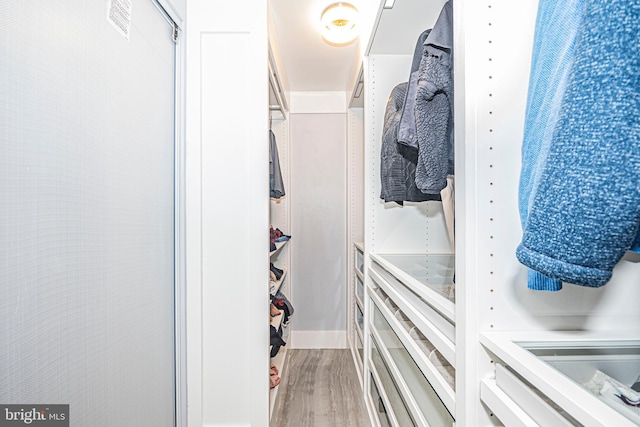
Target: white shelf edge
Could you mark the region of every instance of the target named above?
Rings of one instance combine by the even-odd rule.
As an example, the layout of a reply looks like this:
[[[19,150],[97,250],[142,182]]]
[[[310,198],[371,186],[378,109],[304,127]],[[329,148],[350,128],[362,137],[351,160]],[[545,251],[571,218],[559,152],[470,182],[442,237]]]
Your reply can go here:
[[[385,405],[389,419],[394,426],[395,427],[406,427],[404,426],[400,426],[398,422],[394,411],[382,382],[375,366],[373,360],[369,360],[369,371],[374,378],[375,384],[380,395]]]
[[[433,364],[424,353],[420,350],[415,341],[402,326],[397,323],[397,319],[376,293],[372,292],[370,296],[406,349],[443,403],[454,419],[456,413],[455,392]],[[371,324],[371,330],[378,335],[375,325]],[[379,338],[378,341],[382,342]]]
[[[289,350],[284,346],[279,349],[278,354],[272,358],[270,364],[276,366],[279,372],[278,374],[282,381],[283,376],[284,374],[286,357]],[[269,408],[270,418],[273,413],[274,408],[278,397],[279,385],[269,390]]]
[[[537,394],[538,392],[523,382],[513,373],[506,367],[496,361],[495,365],[495,383],[504,393],[513,398],[514,402],[526,413],[530,415],[537,423],[544,426],[565,427],[574,427],[575,425],[566,418],[547,401]]]
[[[276,287],[275,285],[275,290],[271,292],[270,290],[270,293],[272,296],[276,294],[280,289],[282,285],[287,274],[287,270],[283,268],[283,272],[279,280],[275,281]]]
[[[364,388],[364,361],[361,359],[359,353],[358,355],[357,343],[353,342],[352,343],[350,339],[350,346],[349,346],[357,373],[360,384],[361,390],[365,389]]]
[[[364,340],[363,331],[360,330],[359,325],[356,329],[358,336],[363,345],[363,350],[364,348]],[[356,346],[357,348],[357,344],[356,342]]]
[[[503,361],[507,365],[558,405],[576,420],[584,425],[596,427],[606,427],[614,425],[618,427],[632,427],[638,425],[594,396],[589,392],[548,364],[538,358],[533,354],[520,346],[515,342],[554,342],[565,345],[571,342],[578,343],[584,343],[589,341],[590,337],[594,340],[604,340],[608,341],[623,340],[624,334],[608,334],[608,340],[605,335],[579,332],[534,332],[530,334],[520,331],[509,332],[479,332],[480,343]],[[638,341],[636,337],[628,341]]]
[[[356,303],[364,315],[364,303],[357,294],[354,294],[354,298],[356,302]]]
[[[414,310],[418,312],[446,337],[451,343],[455,343],[455,325],[445,316],[431,305],[427,303],[418,295],[413,292],[388,271],[378,264],[374,264],[370,269],[374,271],[377,276],[383,280],[385,288],[393,288],[394,294]],[[408,317],[411,314],[407,313]]]
[[[380,275],[371,269],[369,269],[369,273],[375,281],[377,285],[382,287],[383,289],[407,316],[429,340],[447,360],[455,369],[455,344],[441,331],[418,310],[410,304],[405,301],[405,299],[392,288],[386,282]],[[375,294],[374,290],[370,289],[370,294]]]
[[[370,377],[370,381],[369,390],[364,390],[365,404],[367,408],[367,412],[369,413],[369,418],[372,424],[372,427],[382,427],[380,422],[378,413],[376,409],[377,402],[374,401],[371,395],[371,387],[375,385],[375,380],[371,371],[369,373]]]
[[[361,328],[356,319],[354,322],[355,329],[356,331],[359,335],[362,340],[363,344],[364,342],[364,333],[363,328]],[[366,316],[364,320],[365,322],[366,320]]]
[[[491,410],[497,417],[503,425],[510,427],[541,427],[532,419],[514,402],[496,385],[495,380],[485,379],[481,381],[480,394],[481,399]]]
[[[364,243],[362,242],[354,242],[353,244],[355,248],[357,248],[360,252],[364,254]]]
[[[374,19],[373,25],[371,30],[371,34],[367,45],[364,50],[365,56],[369,56],[373,47],[379,24],[382,17],[382,14],[384,10],[384,2],[380,1],[377,12]]]
[[[270,251],[270,257],[271,257],[278,253],[281,249],[283,247],[287,244],[289,240],[284,240],[286,241],[278,242],[274,243],[276,247],[276,249],[272,251]]]
[[[390,273],[414,292],[423,298],[435,309],[440,312],[455,325],[455,304],[417,280],[413,277],[383,258],[378,254],[374,253],[370,253],[370,257],[380,264]]]
[[[425,418],[406,382],[400,372],[394,360],[389,353],[387,348],[383,346],[383,342],[375,328],[371,324],[371,333],[378,347],[378,349],[387,367],[389,374],[393,377],[396,388],[402,397],[409,412],[418,425],[429,425]]]

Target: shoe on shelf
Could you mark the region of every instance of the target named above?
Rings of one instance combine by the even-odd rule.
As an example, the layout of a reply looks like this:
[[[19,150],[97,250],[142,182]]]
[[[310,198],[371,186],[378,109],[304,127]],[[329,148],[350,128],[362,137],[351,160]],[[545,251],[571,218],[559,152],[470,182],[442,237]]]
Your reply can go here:
[[[271,227],[270,230],[270,238],[272,242],[276,239],[282,236],[282,233],[278,230]]]
[[[276,306],[272,303],[271,302],[270,307],[271,317],[279,316],[280,312]]]
[[[277,374],[275,375],[270,375],[270,388],[272,389],[279,385],[281,381],[281,379]]]
[[[279,235],[282,237],[292,238],[291,237],[291,235],[287,235],[278,228],[276,228],[276,232],[281,234]]]
[[[276,279],[276,280],[280,280],[281,276],[282,278],[283,270],[276,268],[273,263],[270,263],[270,271],[275,275]]]

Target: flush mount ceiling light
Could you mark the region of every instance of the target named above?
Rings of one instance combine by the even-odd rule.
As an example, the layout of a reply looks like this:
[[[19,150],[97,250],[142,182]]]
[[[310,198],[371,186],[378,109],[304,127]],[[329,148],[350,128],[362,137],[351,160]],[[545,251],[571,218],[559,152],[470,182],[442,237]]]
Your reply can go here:
[[[352,4],[339,2],[331,5],[326,8],[321,15],[322,29],[322,35],[326,42],[335,46],[344,46],[353,42],[358,35],[359,29],[357,23],[358,11]]]

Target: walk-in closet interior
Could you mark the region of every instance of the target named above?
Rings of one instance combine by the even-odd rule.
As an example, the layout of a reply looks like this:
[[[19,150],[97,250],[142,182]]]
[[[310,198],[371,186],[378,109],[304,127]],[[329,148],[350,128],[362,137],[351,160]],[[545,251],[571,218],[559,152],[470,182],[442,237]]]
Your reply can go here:
[[[312,367],[289,362],[295,351],[341,350],[357,374],[357,396],[364,404],[363,424],[379,427],[554,427],[558,426],[623,427],[640,425],[640,34],[639,0],[349,0],[360,33],[354,43],[322,41],[320,17],[336,3],[330,0],[109,0],[103,3],[72,0],[0,1],[0,282],[0,425],[51,410],[62,411],[71,427],[245,426],[279,427],[273,412],[286,401],[285,391],[314,395],[313,384],[296,390],[296,375]],[[312,415],[291,425],[322,427]],[[351,26],[353,15],[331,21],[338,27]]]
[[[639,296],[640,270],[633,242],[638,230],[638,117],[619,119],[632,127],[622,138],[596,143],[608,133],[595,130],[594,146],[620,145],[611,152],[632,151],[621,170],[636,177],[619,187],[634,193],[619,220],[629,224],[591,238],[613,238],[613,247],[623,247],[611,277],[596,279],[599,273],[571,272],[571,263],[606,270],[604,258],[550,251],[564,263],[557,288],[544,288],[537,280],[536,261],[525,261],[522,222],[520,202],[528,164],[527,139],[535,129],[534,110],[553,106],[544,103],[544,84],[559,84],[550,91],[563,97],[559,80],[560,65],[550,77],[536,75],[547,49],[559,49],[556,31],[587,33],[591,21],[603,16],[638,13],[620,1],[614,6],[588,1],[564,5],[548,1],[431,1],[397,0],[392,7],[381,1],[374,13],[370,34],[361,34],[362,54],[347,89],[346,136],[346,223],[348,276],[346,283],[347,334],[372,426],[571,426],[640,425],[637,407],[638,390],[631,388],[640,374],[640,313],[635,304]],[[420,35],[419,54],[450,62],[451,84],[436,82],[434,101],[445,98],[451,108],[448,125],[436,123],[416,105],[418,168],[404,170],[404,178],[415,176],[422,195],[416,196],[415,187],[406,186],[404,197],[395,195],[388,157],[405,153],[389,142],[389,122],[406,108],[412,72],[417,70],[414,54]],[[565,170],[566,180],[561,178],[547,194],[556,211],[582,209],[573,197],[563,200],[554,195],[583,174],[598,173],[603,182],[612,181],[607,168]],[[307,159],[306,169],[315,156],[292,156],[307,139],[293,136],[297,125],[291,121],[288,136],[282,132],[283,151],[289,151],[289,172]],[[552,229],[566,235],[559,239],[582,239],[587,236],[575,222],[591,221],[577,213],[552,217],[567,224]],[[421,45],[431,29],[439,41],[451,37],[444,56]],[[321,253],[291,244],[292,257],[307,257],[321,264]],[[290,289],[293,301],[309,283],[292,273]],[[597,208],[608,223],[617,212],[606,202]],[[608,251],[607,243],[585,243],[583,251]],[[617,17],[638,40],[638,25]],[[447,137],[452,134],[444,151],[429,139]],[[312,210],[330,201],[314,199],[303,202]],[[582,189],[594,205],[604,197]],[[620,90],[639,80],[635,69]],[[434,173],[426,168],[435,168],[433,157],[445,167]],[[402,130],[393,129],[393,144],[397,144]],[[296,222],[296,208],[290,209],[289,221]],[[614,24],[607,26],[611,38],[617,35]],[[639,111],[637,103],[632,102],[631,116]],[[288,202],[297,206],[295,191]],[[576,247],[559,241],[560,248]],[[432,190],[429,179],[439,179]],[[530,226],[527,237],[538,232]],[[327,249],[341,253],[342,246]],[[334,224],[345,221],[336,215]]]

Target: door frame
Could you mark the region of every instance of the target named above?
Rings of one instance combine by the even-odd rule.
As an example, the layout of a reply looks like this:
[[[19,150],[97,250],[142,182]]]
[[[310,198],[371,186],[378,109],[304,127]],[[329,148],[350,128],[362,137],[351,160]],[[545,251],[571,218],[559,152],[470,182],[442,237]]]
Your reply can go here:
[[[187,315],[186,292],[186,179],[185,132],[186,128],[185,111],[186,90],[185,73],[186,44],[184,40],[184,21],[180,16],[173,4],[176,0],[151,0],[173,28],[174,46],[174,219],[174,359],[175,415],[174,426],[179,427],[184,427],[188,426],[187,407],[187,337],[186,321]]]

